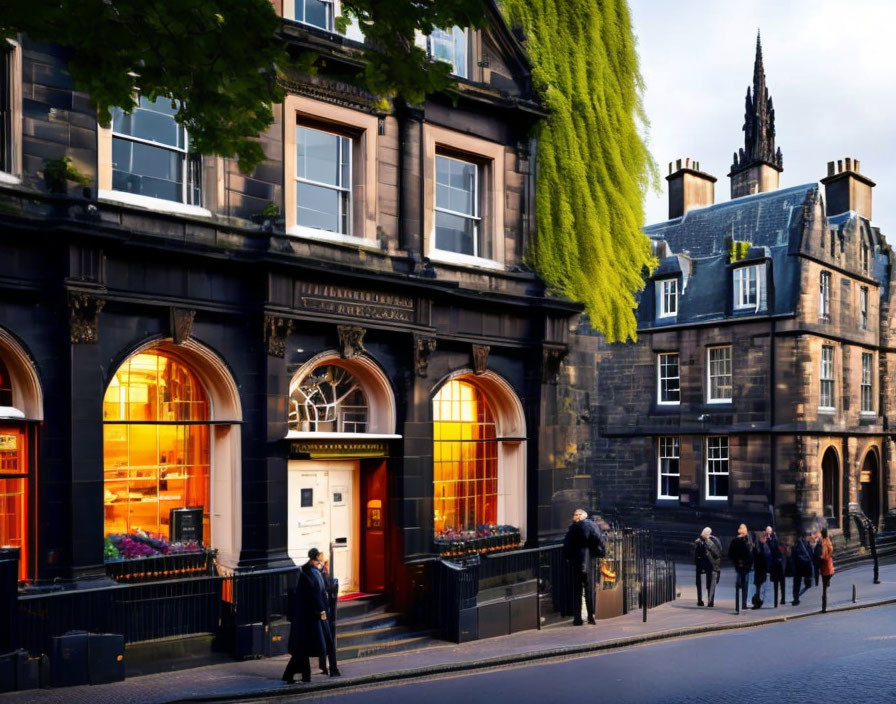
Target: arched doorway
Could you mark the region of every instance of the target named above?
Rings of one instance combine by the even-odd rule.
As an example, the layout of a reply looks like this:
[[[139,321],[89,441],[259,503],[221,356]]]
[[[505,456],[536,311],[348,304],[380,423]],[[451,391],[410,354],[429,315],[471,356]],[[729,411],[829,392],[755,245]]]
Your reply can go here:
[[[823,455],[821,468],[822,478],[822,514],[830,527],[840,527],[840,479],[839,460],[834,447],[829,447]]]
[[[36,539],[37,511],[36,498],[37,452],[37,424],[43,419],[41,390],[34,367],[21,345],[4,330],[0,330],[0,545],[19,548],[19,580],[36,579]]]
[[[860,505],[864,514],[877,526],[880,516],[880,482],[879,465],[876,452],[872,449],[867,453],[860,472],[859,483],[859,491]]]
[[[309,548],[314,547],[332,555],[330,571],[339,580],[340,594],[385,591],[389,572],[387,476],[390,442],[401,437],[395,434],[395,402],[389,379],[373,360],[364,355],[345,360],[333,350],[313,357],[297,371],[290,384],[288,434],[291,446],[287,485],[288,554],[298,565],[306,562]]]
[[[104,535],[132,535],[140,531],[169,542],[195,536],[204,546],[217,548],[219,565],[234,567],[239,558],[241,523],[239,480],[239,433],[240,409],[236,387],[225,367],[216,356],[193,340],[185,344],[155,343],[133,354],[116,370],[104,394],[103,409],[104,458]],[[185,509],[193,509],[190,517],[196,519],[193,531],[173,532],[173,517]],[[107,540],[108,557],[116,557]]]
[[[514,527],[525,541],[526,523],[525,427],[521,404],[509,384],[492,372],[479,375],[459,372],[440,386],[433,398],[433,527],[435,540],[472,539],[492,533],[496,526]]]

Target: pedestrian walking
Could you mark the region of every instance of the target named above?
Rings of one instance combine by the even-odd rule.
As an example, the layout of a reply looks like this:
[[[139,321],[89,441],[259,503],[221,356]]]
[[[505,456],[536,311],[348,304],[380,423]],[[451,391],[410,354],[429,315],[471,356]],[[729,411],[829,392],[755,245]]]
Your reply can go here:
[[[791,549],[791,563],[793,575],[792,596],[792,605],[799,605],[800,601],[799,596],[812,586],[813,566],[813,549],[810,543],[811,532],[807,530],[804,535],[798,539],[796,543]],[[801,583],[804,585],[801,590]]]
[[[822,555],[822,544],[820,532],[816,529],[812,534],[810,540],[810,544],[812,548],[812,556],[814,580],[815,586],[818,586],[820,577],[820,571]]]
[[[778,596],[780,588],[780,604],[785,604],[785,563],[786,559],[783,550],[778,541],[776,534],[771,526],[766,527],[767,542],[769,549],[770,558],[769,567],[769,578],[772,584],[774,601],[775,608],[779,602]]]
[[[292,684],[296,673],[300,673],[302,682],[310,682],[310,657],[328,656],[327,645],[332,643],[326,622],[328,618],[326,586],[321,571],[322,561],[320,551],[312,547],[308,553],[308,560],[300,570],[298,585],[291,595],[288,611],[291,624],[288,648],[291,657],[282,676],[285,682]],[[330,675],[339,675],[338,670],[330,669]]]
[[[740,524],[736,535],[729,545],[728,556],[735,568],[737,589],[740,593],[741,607],[746,611],[749,576],[752,566],[752,547],[746,525]]]
[[[698,599],[697,606],[704,606],[701,575],[705,575],[706,593],[706,604],[709,608],[714,606],[714,596],[719,577],[722,552],[721,542],[713,535],[710,527],[705,527],[695,542],[695,557],[696,583]]]
[[[322,552],[319,556],[321,562],[320,571],[324,580],[327,596],[327,616],[324,633],[327,647],[327,655],[320,655],[318,659],[320,674],[336,676],[340,674],[337,666],[335,642],[336,638],[336,614],[338,582],[329,572],[329,563]]]
[[[754,593],[752,600],[752,609],[758,609],[762,607],[767,584],[766,584],[770,570],[772,557],[768,540],[768,536],[766,531],[758,532],[757,541],[753,549]]]
[[[826,612],[827,604],[827,591],[830,585],[831,578],[835,571],[833,560],[833,546],[831,541],[828,536],[827,528],[823,528],[820,533],[821,556],[819,570],[821,574],[822,586],[822,610]]]
[[[583,594],[585,602],[588,624],[595,624],[594,607],[594,597],[589,578],[591,559],[603,557],[605,553],[604,541],[600,530],[594,522],[589,520],[585,509],[576,509],[563,542],[563,555],[569,566],[574,590],[573,605],[574,625],[583,625],[581,614]]]

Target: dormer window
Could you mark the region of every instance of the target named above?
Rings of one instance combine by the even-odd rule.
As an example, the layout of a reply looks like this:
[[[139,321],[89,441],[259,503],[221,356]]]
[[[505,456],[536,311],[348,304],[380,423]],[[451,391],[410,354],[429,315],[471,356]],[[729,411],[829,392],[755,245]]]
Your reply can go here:
[[[759,266],[742,266],[733,271],[733,306],[734,310],[749,309],[758,310],[760,298],[760,285]]]
[[[451,74],[461,78],[468,78],[469,30],[456,26],[449,29],[434,28],[430,35],[416,34],[416,44],[425,50],[431,59],[445,62],[451,65]]]
[[[678,310],[679,287],[677,278],[671,278],[661,280],[656,282],[657,292],[657,296],[659,304],[656,318],[676,317]]]

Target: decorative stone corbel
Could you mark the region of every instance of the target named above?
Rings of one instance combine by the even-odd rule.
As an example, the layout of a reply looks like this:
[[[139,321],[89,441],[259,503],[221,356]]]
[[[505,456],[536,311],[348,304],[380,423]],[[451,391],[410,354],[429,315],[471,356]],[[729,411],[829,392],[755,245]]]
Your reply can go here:
[[[180,345],[185,343],[191,335],[194,318],[197,311],[172,307],[170,310],[170,333],[174,343]]]
[[[437,344],[437,338],[418,334],[414,334],[414,350],[415,366],[417,375],[424,378],[427,376],[429,360],[432,353],[436,348]]]
[[[70,313],[70,340],[72,344],[96,344],[98,340],[98,316],[105,303],[104,299],[85,293],[69,291],[68,296],[68,302]]]
[[[365,328],[355,326],[337,325],[337,331],[339,339],[340,355],[345,359],[351,359],[360,356],[365,350],[363,346],[363,339],[366,332]]]
[[[264,323],[265,339],[268,355],[281,358],[285,358],[286,339],[293,332],[294,326],[294,320],[271,315],[265,315]]]
[[[568,353],[568,346],[564,345],[544,345],[542,350],[543,354],[542,365],[542,383],[554,385],[558,384],[560,370],[564,359]]]
[[[474,344],[472,347],[473,363],[474,373],[481,376],[487,369],[488,358],[490,350],[490,346],[484,345],[478,345]]]

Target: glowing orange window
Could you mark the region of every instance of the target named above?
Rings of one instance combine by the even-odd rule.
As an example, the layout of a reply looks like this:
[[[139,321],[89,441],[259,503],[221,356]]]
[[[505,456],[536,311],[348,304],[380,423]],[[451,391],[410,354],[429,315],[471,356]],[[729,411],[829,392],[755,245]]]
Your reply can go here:
[[[170,513],[173,508],[203,507],[203,543],[207,546],[209,537],[210,409],[207,394],[195,373],[180,360],[161,351],[150,351],[134,355],[117,371],[106,392],[103,405],[104,435],[104,496],[105,534],[126,534],[141,531],[166,539],[170,537]]]
[[[442,387],[433,400],[434,434],[434,530],[436,538],[458,536],[467,533],[475,533],[485,526],[492,526],[497,523],[497,505],[498,487],[496,426],[492,412],[484,395],[476,386],[462,380],[452,380]]]
[[[25,580],[29,563],[28,540],[28,470],[26,436],[22,429],[15,427],[0,427],[0,545],[20,547],[19,578]]]

